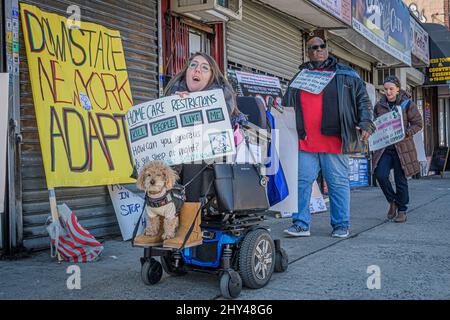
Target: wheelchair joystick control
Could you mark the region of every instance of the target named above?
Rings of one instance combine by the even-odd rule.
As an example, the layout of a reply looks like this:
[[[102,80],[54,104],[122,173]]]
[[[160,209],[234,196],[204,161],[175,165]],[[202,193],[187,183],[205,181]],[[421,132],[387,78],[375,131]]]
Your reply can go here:
[[[263,177],[261,177],[260,182],[261,186],[266,187],[268,182],[268,178],[265,176]]]

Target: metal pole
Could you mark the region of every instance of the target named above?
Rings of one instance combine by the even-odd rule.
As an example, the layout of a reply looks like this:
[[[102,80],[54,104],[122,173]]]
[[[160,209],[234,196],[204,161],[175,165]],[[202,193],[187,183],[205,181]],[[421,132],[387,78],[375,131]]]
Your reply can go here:
[[[49,197],[50,207],[51,211],[52,221],[56,221],[59,219],[59,215],[57,207],[56,197],[54,188],[48,188],[49,193]],[[58,263],[59,263],[63,260],[60,254],[57,250],[59,249],[57,248],[56,248]]]
[[[6,48],[4,45],[4,25],[3,25],[5,20],[4,17],[4,12],[3,1],[4,0],[0,1],[0,71],[1,73],[5,72],[4,65],[4,53]],[[6,208],[6,200],[4,204],[0,204],[0,208],[1,207],[5,208],[5,209],[1,210],[0,211],[0,249],[1,251],[4,247],[4,229],[5,223],[4,219],[5,213],[4,213]],[[5,180],[5,188],[6,186],[6,178]]]
[[[9,244],[10,254],[16,248],[22,245],[23,237],[23,228],[21,202],[16,197],[18,191],[21,185],[19,165],[20,156],[19,151],[18,144],[21,140],[20,129],[20,93],[19,70],[19,8],[17,0],[10,0],[5,1],[6,41],[7,51],[7,70],[10,75],[9,82],[9,116],[8,163],[8,183],[9,225]]]
[[[164,80],[164,76],[163,55],[163,49],[162,28],[162,21],[163,17],[161,1],[158,1],[158,54],[159,76],[158,75],[159,82],[159,97],[161,97],[165,94],[163,92]]]

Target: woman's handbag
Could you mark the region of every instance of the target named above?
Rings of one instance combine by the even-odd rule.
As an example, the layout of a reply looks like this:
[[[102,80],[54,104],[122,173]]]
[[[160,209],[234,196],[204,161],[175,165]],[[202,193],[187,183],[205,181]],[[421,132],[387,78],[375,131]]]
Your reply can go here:
[[[261,175],[259,169],[259,165],[249,164],[214,164],[215,186],[216,193],[219,209],[230,212],[246,210],[260,211],[269,209],[266,189],[267,183],[266,177]]]

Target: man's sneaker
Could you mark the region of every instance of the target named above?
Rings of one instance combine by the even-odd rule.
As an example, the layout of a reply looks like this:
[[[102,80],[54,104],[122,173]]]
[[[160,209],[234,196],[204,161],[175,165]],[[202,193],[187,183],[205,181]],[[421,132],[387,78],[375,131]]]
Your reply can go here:
[[[333,231],[331,236],[334,237],[341,238],[345,238],[349,236],[349,231],[347,227],[336,227]]]
[[[301,227],[294,224],[290,227],[288,229],[284,230],[285,233],[291,236],[298,237],[306,237],[310,236],[310,232],[309,229],[305,229]]]

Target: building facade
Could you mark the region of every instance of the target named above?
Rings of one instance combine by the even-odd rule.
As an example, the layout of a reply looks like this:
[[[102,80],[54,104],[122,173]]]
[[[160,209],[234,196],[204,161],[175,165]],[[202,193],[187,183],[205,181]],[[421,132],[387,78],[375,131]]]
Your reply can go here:
[[[36,117],[22,29],[19,16],[20,9],[18,1],[10,0],[2,0],[5,17],[5,32],[7,40],[3,49],[7,56],[5,69],[10,75],[9,105],[10,109],[10,129],[9,146],[10,156],[8,166],[8,184],[9,188],[8,213],[3,230],[8,236],[8,246],[12,248],[41,248],[49,246],[49,239],[45,224],[50,212],[48,192],[41,154]],[[143,1],[131,0],[125,8],[120,1],[95,2],[71,1],[71,5],[77,6],[80,10],[81,21],[91,22],[120,31],[131,89],[134,103],[144,102],[158,97],[159,82],[158,41],[158,1]],[[118,234],[119,230],[107,186],[77,188],[55,188],[58,203],[66,203],[76,214],[81,224],[87,228],[94,236],[99,237]],[[34,5],[47,12],[68,16],[68,2],[55,0],[47,1],[30,1],[23,1],[23,3]]]
[[[165,85],[183,66],[191,54],[198,51],[206,52],[213,56],[224,74],[231,76],[237,70],[279,78],[283,90],[306,58],[305,40],[314,35],[319,35],[326,39],[330,53],[353,67],[367,84],[374,102],[380,95],[382,80],[386,74],[397,74],[402,80],[402,87],[410,91],[417,101],[421,100],[425,119],[434,101],[427,99],[428,92],[419,89],[423,82],[421,70],[426,64],[422,59],[414,59],[409,41],[410,15],[400,0],[379,0],[393,6],[400,17],[396,22],[398,30],[389,35],[395,41],[395,46],[370,31],[377,27],[380,32],[388,33],[387,24],[369,25],[371,10],[360,0],[329,1],[325,0],[259,0],[201,1],[180,1],[174,0],[148,1],[130,0],[125,7],[121,1],[112,0],[103,2],[75,0],[70,3],[81,9],[81,20],[120,30],[134,105],[162,96]],[[7,235],[8,247],[43,248],[49,244],[45,223],[49,214],[49,199],[43,165],[22,29],[19,19],[20,8],[17,0],[2,0],[1,7],[6,18],[2,25],[4,42],[1,50],[5,63],[2,71],[10,72],[9,106],[10,127],[9,144],[7,216],[3,217],[3,236]],[[119,230],[107,186],[56,188],[57,203],[67,203],[84,226],[96,237],[119,235]],[[67,16],[68,2],[61,0],[48,0],[44,1],[24,0],[25,3],[34,5],[45,11]],[[367,154],[354,156],[366,158]]]

